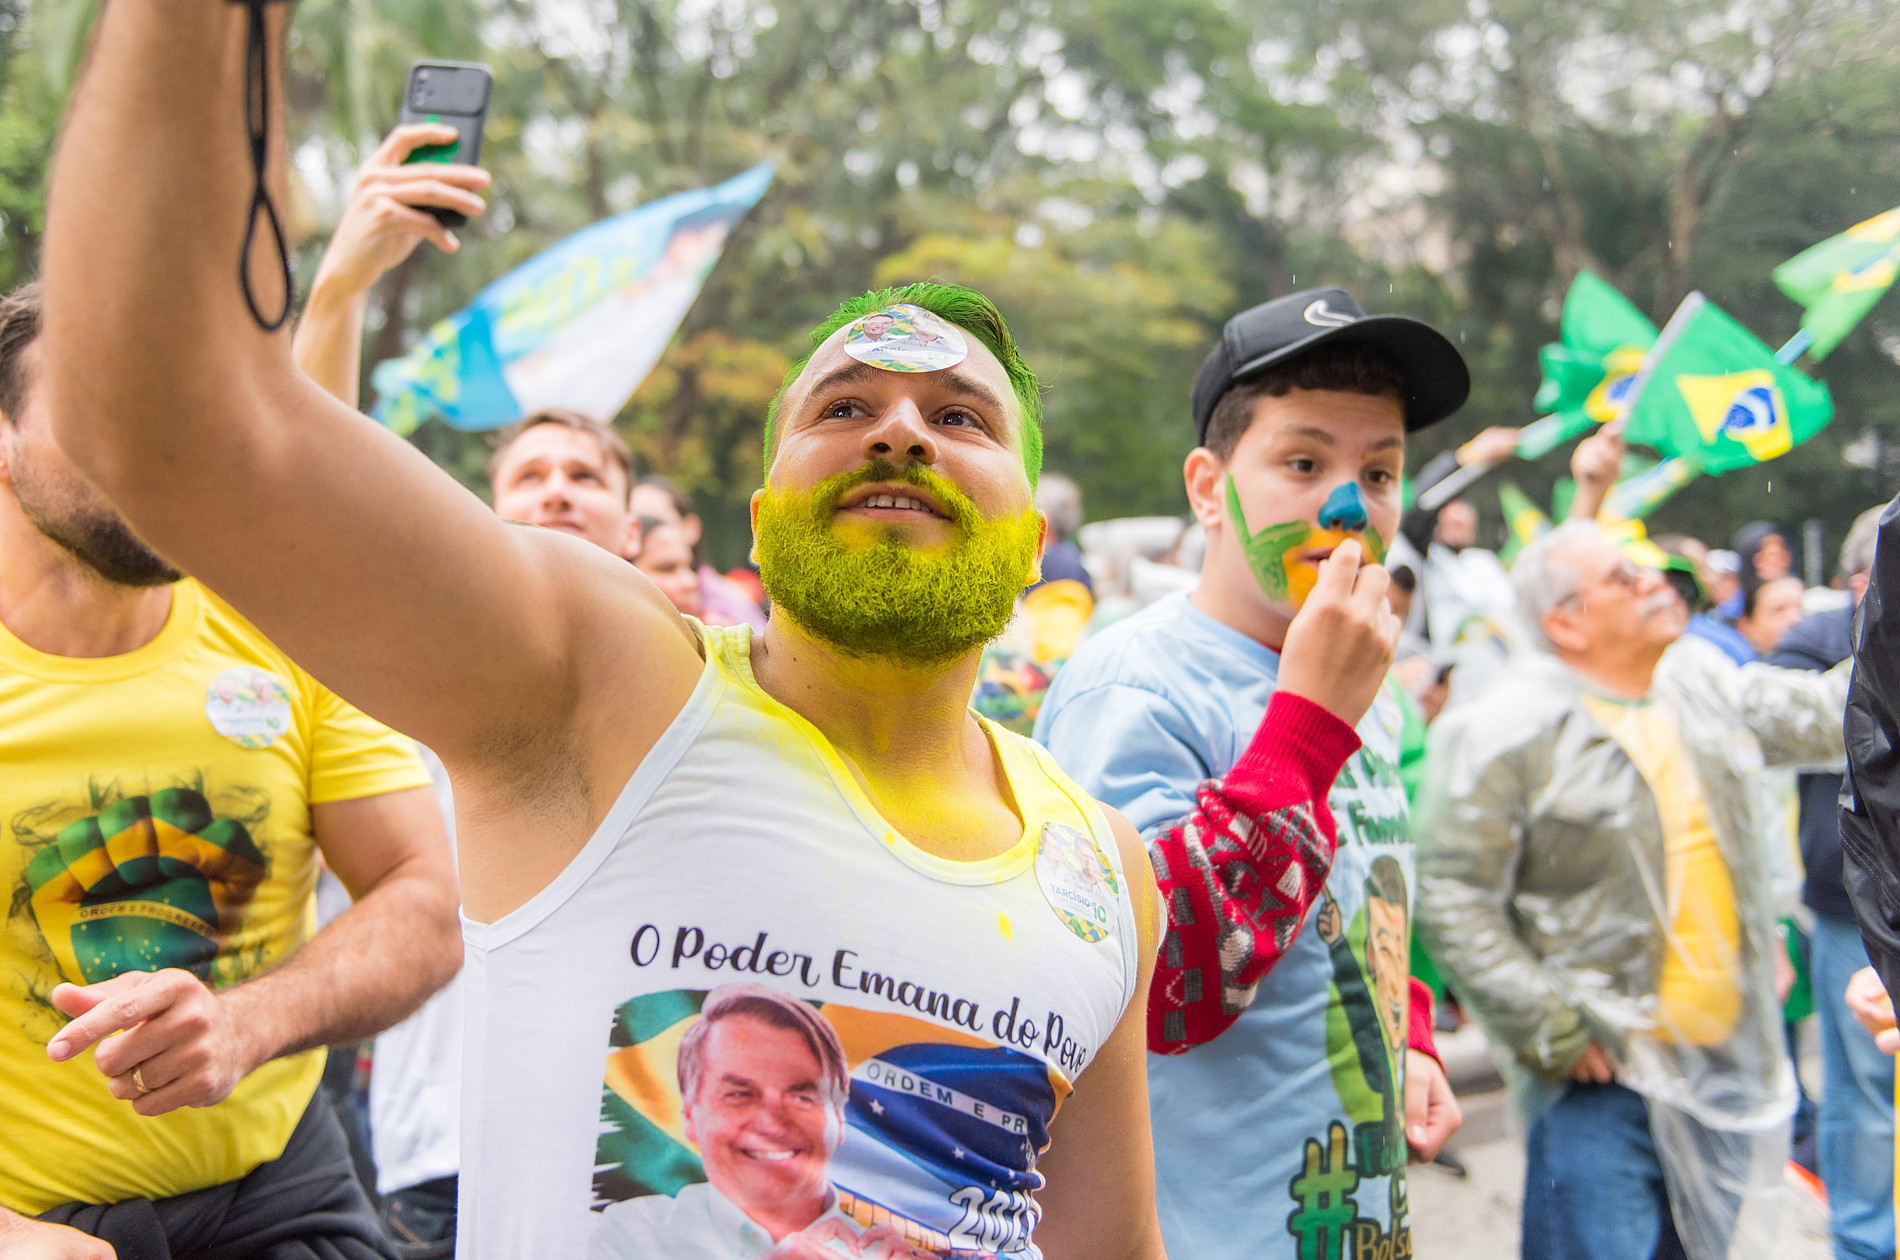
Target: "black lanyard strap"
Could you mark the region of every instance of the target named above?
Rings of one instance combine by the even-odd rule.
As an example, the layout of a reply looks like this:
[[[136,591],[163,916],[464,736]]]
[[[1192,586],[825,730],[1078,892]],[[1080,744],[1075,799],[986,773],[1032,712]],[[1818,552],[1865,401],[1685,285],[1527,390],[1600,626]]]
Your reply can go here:
[[[293,281],[287,240],[280,216],[269,193],[266,177],[270,135],[269,118],[271,95],[268,60],[266,8],[279,0],[231,0],[245,5],[248,11],[245,92],[245,110],[253,175],[253,186],[239,263],[240,288],[254,320],[265,332],[274,332],[285,326],[292,309]],[[282,274],[283,304],[274,317],[265,315],[256,297],[251,274],[251,256],[261,216],[271,235]]]

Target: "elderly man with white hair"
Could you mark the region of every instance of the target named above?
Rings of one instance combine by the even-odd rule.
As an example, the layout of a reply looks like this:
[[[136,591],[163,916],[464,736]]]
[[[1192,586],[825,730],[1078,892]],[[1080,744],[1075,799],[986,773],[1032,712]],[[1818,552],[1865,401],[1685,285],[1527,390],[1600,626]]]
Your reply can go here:
[[[1529,1135],[1522,1250],[1524,1260],[1720,1260],[1768,1249],[1796,1091],[1782,1040],[1774,970],[1778,941],[1765,842],[1751,779],[1765,764],[1814,763],[1841,756],[1845,671],[1816,675],[1758,665],[1713,671],[1681,638],[1687,611],[1659,573],[1636,565],[1587,521],[1565,524],[1521,553],[1513,574],[1523,622],[1541,651],[1521,655],[1486,693],[1436,724],[1418,820],[1420,926],[1432,958],[1493,1041],[1507,1048]]]

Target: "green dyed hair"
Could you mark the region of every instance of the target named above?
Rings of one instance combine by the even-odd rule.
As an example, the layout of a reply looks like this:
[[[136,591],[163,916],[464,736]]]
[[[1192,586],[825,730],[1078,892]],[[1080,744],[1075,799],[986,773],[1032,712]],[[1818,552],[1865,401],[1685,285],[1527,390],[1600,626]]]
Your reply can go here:
[[[1042,404],[1037,377],[1020,356],[1002,314],[986,296],[968,287],[938,282],[923,282],[873,291],[847,300],[809,334],[812,350],[791,367],[768,408],[764,439],[764,466],[768,474],[775,454],[778,412],[784,397],[818,348],[838,330],[853,321],[880,308],[901,303],[918,306],[976,337],[998,360],[1007,375],[1021,411],[1021,451],[1024,470],[1032,489],[1038,481],[1042,462]]]

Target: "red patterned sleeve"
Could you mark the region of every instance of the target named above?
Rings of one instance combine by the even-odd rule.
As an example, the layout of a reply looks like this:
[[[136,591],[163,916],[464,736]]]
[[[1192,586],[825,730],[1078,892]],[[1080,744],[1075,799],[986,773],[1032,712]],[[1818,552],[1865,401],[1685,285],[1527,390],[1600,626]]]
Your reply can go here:
[[[1149,1048],[1156,1053],[1180,1053],[1220,1036],[1252,1002],[1257,984],[1286,952],[1329,874],[1336,846],[1336,826],[1326,798],[1343,764],[1361,746],[1353,729],[1318,705],[1291,693],[1276,692],[1248,748],[1226,777],[1201,784],[1195,811],[1148,834],[1148,848],[1169,918],[1151,989],[1148,1023]]]
[[[1435,1045],[1434,1018],[1434,1003],[1431,990],[1418,977],[1409,977],[1408,1031],[1408,1048],[1426,1054],[1443,1065]]]

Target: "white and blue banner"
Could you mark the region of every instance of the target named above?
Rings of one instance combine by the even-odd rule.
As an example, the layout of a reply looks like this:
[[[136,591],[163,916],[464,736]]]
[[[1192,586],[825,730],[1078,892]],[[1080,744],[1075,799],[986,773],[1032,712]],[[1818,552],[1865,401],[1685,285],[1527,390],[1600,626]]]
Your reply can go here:
[[[432,415],[463,431],[497,428],[547,408],[566,408],[610,422],[656,364],[717,261],[732,229],[761,198],[774,175],[771,163],[763,163],[719,185],[675,194],[591,225],[531,259],[488,286],[464,309],[436,324],[405,356],[378,364],[371,378],[379,396],[375,418],[399,433],[409,433]]]

